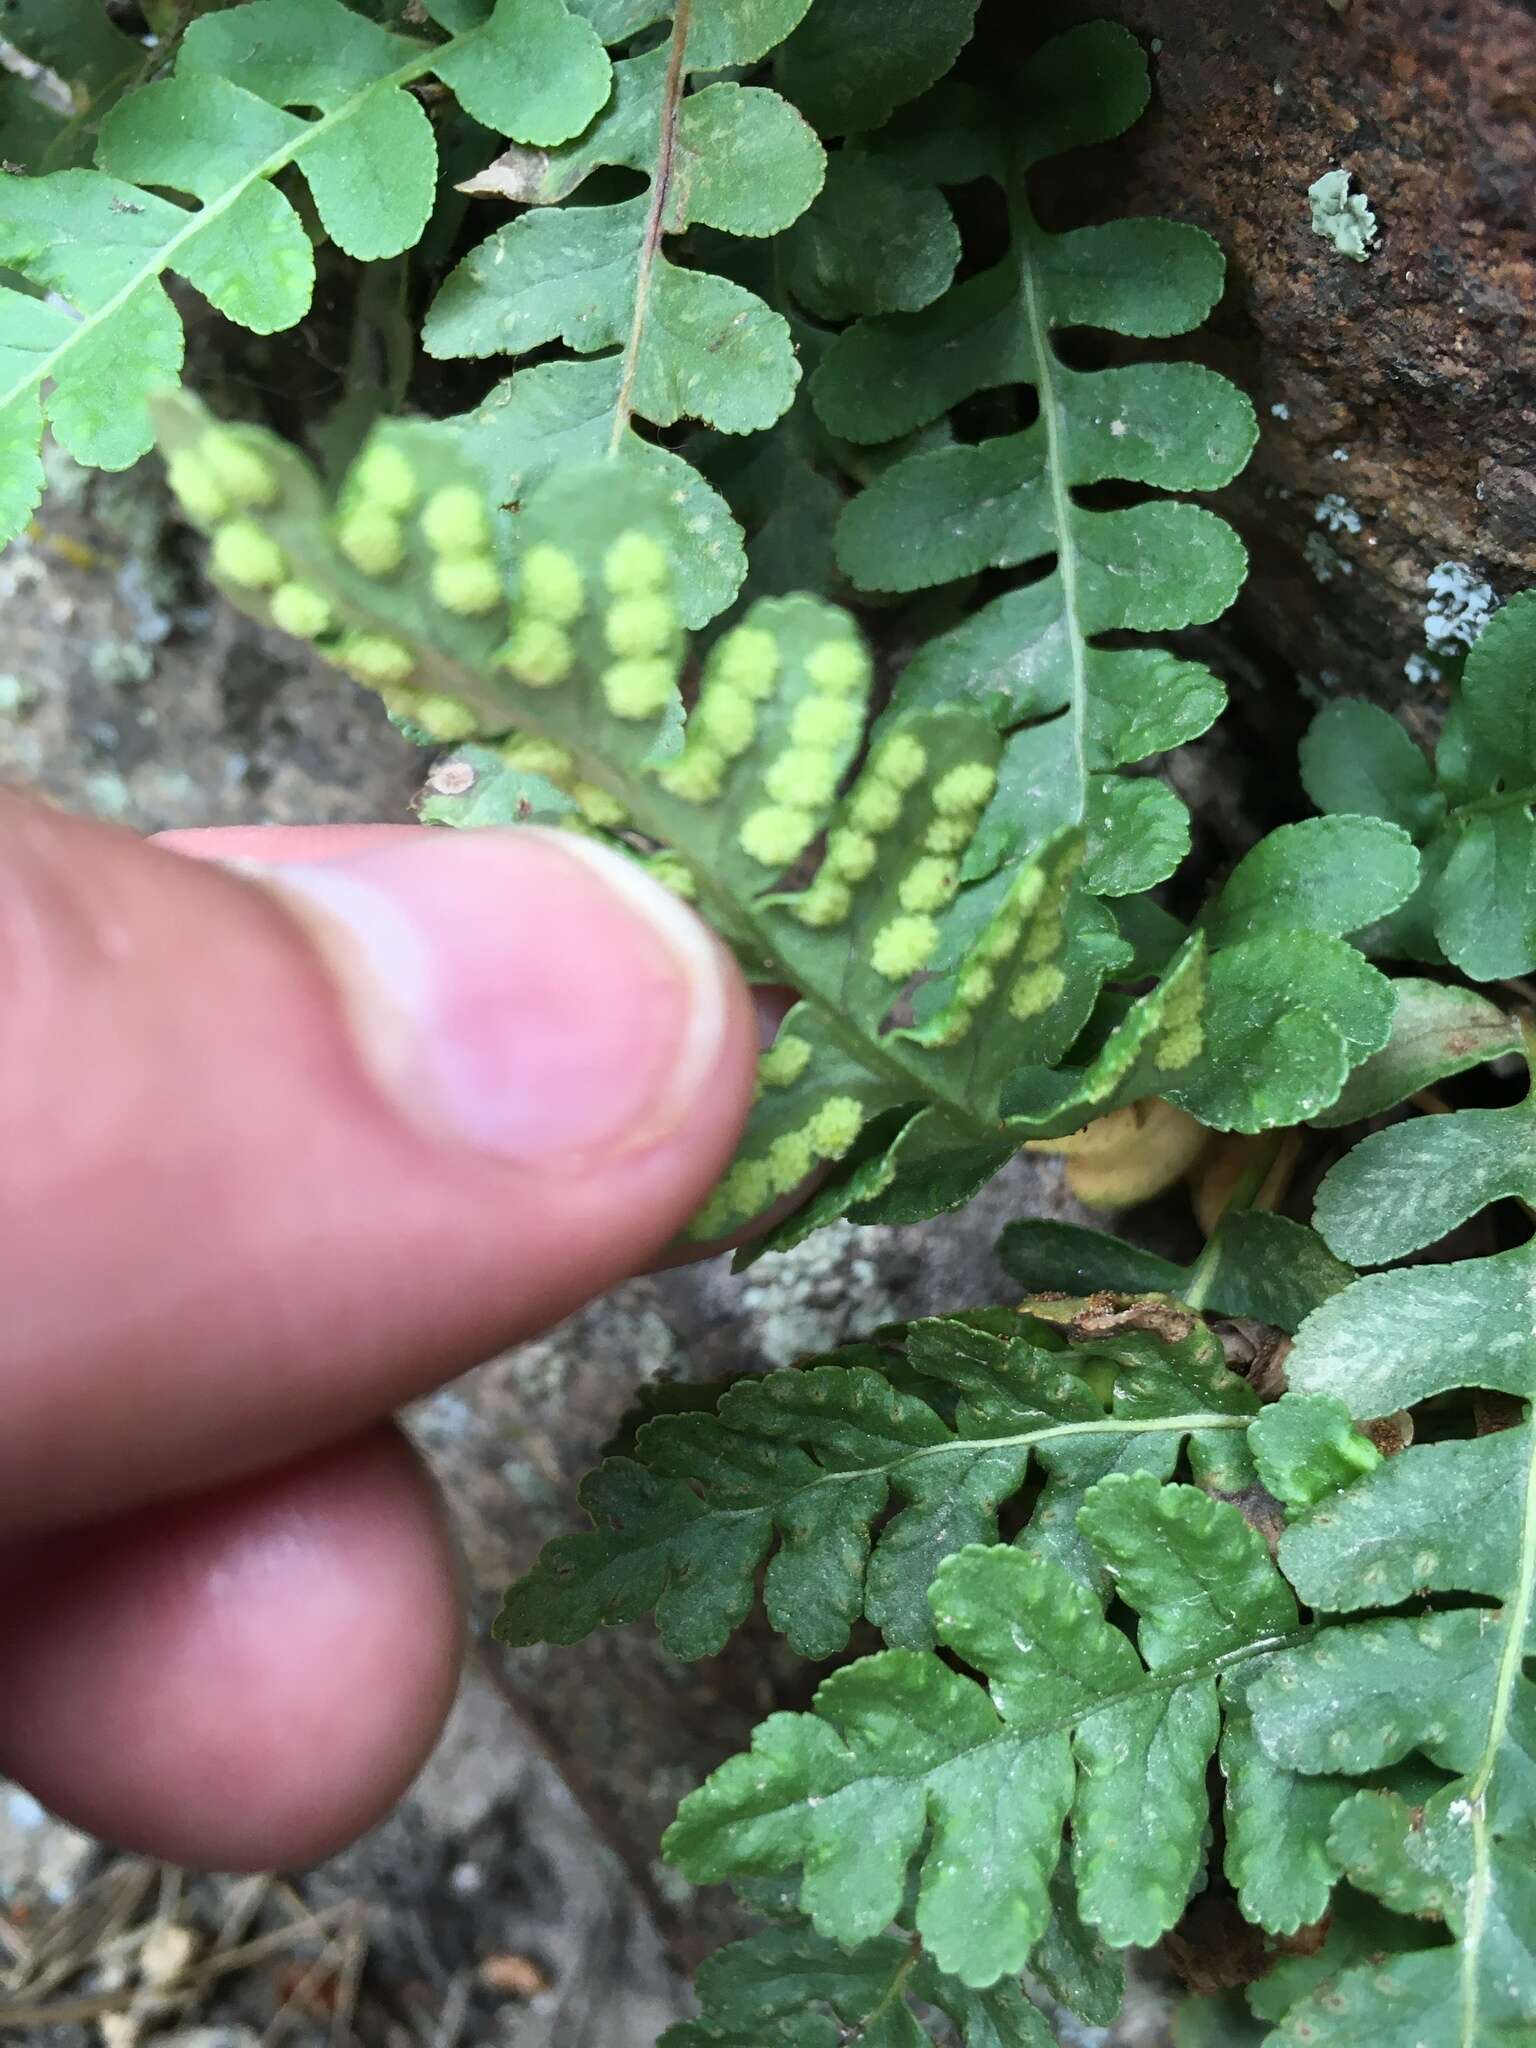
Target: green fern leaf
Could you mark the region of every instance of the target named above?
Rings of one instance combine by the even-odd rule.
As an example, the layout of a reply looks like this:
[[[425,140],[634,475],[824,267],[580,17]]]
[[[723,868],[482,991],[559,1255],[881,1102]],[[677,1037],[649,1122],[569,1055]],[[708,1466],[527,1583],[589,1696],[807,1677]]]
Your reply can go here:
[[[966,2048],[1051,2048],[1052,2035],[1041,2013],[1024,1996],[1017,1983],[1004,1982],[980,1992],[937,1970],[914,1939],[883,1935],[850,1951],[802,1927],[769,1930],[717,1952],[700,1967],[696,1987],[702,2010],[700,2020],[669,2029],[658,2048],[840,2048],[840,2044],[860,2044],[860,2048],[927,2048],[933,2036],[914,2007],[930,2008],[950,2024],[943,2035]]]
[[[749,238],[779,235],[804,213],[822,187],[827,158],[813,131],[785,98],[767,88],[717,80],[688,92],[691,74],[751,62],[789,30],[805,6],[728,7],[587,8],[603,35],[614,42],[633,32],[637,17],[674,13],[669,41],[615,63],[612,98],[581,135],[553,150],[513,149],[497,165],[497,189],[527,208],[470,253],[446,280],[426,318],[423,345],[439,358],[519,356],[557,341],[588,361],[532,365],[494,389],[472,420],[492,433],[514,497],[524,495],[565,461],[611,454],[670,480],[690,501],[685,525],[709,559],[707,571],[683,578],[689,623],[699,626],[728,603],[741,579],[740,534],[724,504],[683,460],[634,433],[634,418],[664,427],[694,417],[732,435],[753,433],[779,420],[793,401],[800,374],[787,321],[752,292],[714,270],[677,264],[667,254],[666,239],[698,225]],[[562,205],[606,166],[643,173],[650,189],[615,203]]]
[[[893,1649],[837,1671],[820,1687],[812,1713],[774,1715],[757,1730],[750,1754],[730,1760],[684,1802],[664,1851],[694,1881],[802,1866],[801,1906],[821,1934],[848,1943],[872,1937],[897,1915],[910,1863],[922,1871],[914,1924],[937,1967],[984,1987],[1024,1968],[1048,1921],[1048,1880],[1062,1853],[1062,1826],[1069,1816],[1081,1914],[1113,1945],[1150,1942],[1177,1919],[1199,1870],[1206,1815],[1205,1772],[1219,1729],[1218,1677],[1295,1632],[1296,1606],[1258,1537],[1233,1508],[1145,1473],[1110,1477],[1089,1490],[1079,1516],[1082,1530],[1141,1619],[1140,1648],[1102,1617],[1093,1599],[1058,1566],[1008,1547],[960,1550],[941,1566],[931,1596],[939,1640],[989,1681],[986,1688],[929,1654]]]
[[[1320,1127],[1331,1128],[1378,1116],[1438,1082],[1521,1047],[1519,1026],[1499,1006],[1469,989],[1416,978],[1400,978],[1393,981],[1396,1003],[1388,1042],[1353,1072],[1336,1104],[1312,1118]]]
[[[1175,953],[1150,994],[1097,1008],[1105,978],[1133,958],[1106,910],[1076,886],[1085,836],[1066,832],[1028,858],[1011,853],[969,888],[961,873],[996,784],[1001,744],[993,723],[967,707],[918,709],[883,727],[850,783],[864,738],[870,661],[847,616],[811,597],[765,600],[712,647],[686,724],[679,687],[685,652],[670,562],[700,563],[686,498],[638,461],[567,470],[535,492],[512,520],[483,483],[484,447],[450,424],[399,423],[380,430],[332,502],[294,451],[258,431],[223,432],[186,400],[165,409],[172,482],[190,516],[213,535],[213,571],[237,604],[296,633],[381,692],[390,713],[430,739],[500,738],[515,728],[509,763],[565,788],[587,823],[695,898],[751,968],[802,993],[768,1058],[740,1157],[695,1231],[724,1235],[803,1182],[818,1163],[833,1168],[817,1196],[775,1242],[845,1209],[868,1221],[929,1213],[965,1200],[1028,1138],[1078,1128],[1101,1109],[1161,1092],[1224,1127],[1287,1120],[1334,1099],[1353,1061],[1383,1043],[1391,1017],[1391,986],[1353,950],[1324,931],[1266,930],[1213,951],[1198,931]],[[476,770],[475,810],[496,805]],[[430,509],[441,501],[461,508],[453,525]],[[1081,1040],[1086,1064],[1056,1066]],[[902,860],[881,852],[899,827]]]
[[[148,394],[178,380],[183,330],[163,280],[172,273],[194,286],[229,318],[262,334],[294,325],[309,309],[315,268],[309,234],[274,180],[291,163],[306,177],[322,225],[343,250],[364,261],[397,254],[418,239],[435,196],[437,153],[430,120],[407,88],[435,72],[476,119],[534,140],[554,140],[580,129],[609,91],[609,63],[588,26],[568,14],[563,0],[503,0],[447,42],[429,44],[382,29],[335,0],[250,0],[248,5],[194,21],[181,44],[174,74],[122,100],[101,124],[96,169],[0,180],[0,264],[68,304],[0,289],[0,539],[17,532],[42,488],[38,448],[44,417],[76,459],[105,468],[127,467],[152,444]]]
[[[1371,951],[1433,962],[1448,960],[1473,980],[1487,982],[1525,974],[1536,965],[1536,786],[1531,775],[1536,745],[1536,590],[1514,597],[1490,622],[1466,659],[1462,679],[1431,766],[1408,735],[1385,711],[1352,701],[1330,706],[1315,722],[1302,749],[1303,780],[1320,809],[1364,808],[1407,829],[1423,849],[1423,883],[1412,903],[1368,937]]]
[[[510,1643],[575,1642],[600,1624],[632,1621],[654,1609],[667,1648],[685,1658],[716,1653],[753,1604],[756,1574],[771,1550],[764,1586],[768,1617],[800,1654],[819,1658],[840,1651],[861,1614],[897,1646],[927,1647],[934,1639],[926,1591],[943,1557],[967,1543],[996,1541],[999,1506],[1021,1494],[1032,1467],[1045,1479],[1024,1544],[1090,1581],[1102,1567],[1077,1530],[1076,1515],[1089,1487],[1114,1470],[1170,1475],[1186,1440],[1202,1474],[1222,1473],[1223,1432],[1241,1433],[1257,1404],[1243,1381],[1226,1371],[1217,1342],[1191,1317],[1173,1340],[1135,1331],[1096,1337],[1022,1318],[1009,1338],[962,1321],[913,1324],[902,1345],[865,1346],[852,1358],[726,1385],[709,1412],[664,1416],[641,1427],[630,1455],[610,1459],[583,1483],[580,1499],[596,1527],[554,1540],[507,1598],[496,1629]]]
[[[1007,188],[1014,244],[997,268],[968,279],[924,310],[863,320],[834,339],[813,379],[813,400],[827,428],[855,443],[886,442],[929,425],[975,393],[1023,384],[1038,396],[1039,418],[1014,436],[916,451],[889,464],[849,506],[839,527],[838,556],[856,585],[875,591],[915,590],[984,570],[1055,562],[1047,577],[995,600],[908,666],[897,691],[900,704],[969,699],[1007,729],[1031,723],[1012,745],[1002,784],[1029,781],[1039,834],[1089,819],[1113,770],[1191,732],[1220,708],[1221,692],[1208,672],[1147,647],[1107,649],[1096,642],[1113,629],[1157,630],[1216,617],[1236,596],[1246,561],[1240,541],[1219,518],[1190,504],[1158,500],[1118,512],[1084,509],[1071,493],[1111,477],[1182,491],[1215,488],[1242,469],[1257,435],[1249,401],[1224,379],[1196,365],[1159,362],[1081,373],[1063,365],[1050,338],[1058,326],[1092,324],[1133,336],[1175,335],[1199,324],[1221,293],[1222,254],[1197,228],[1142,220],[1050,236],[1035,223],[1025,191],[1029,168],[1054,153],[1121,133],[1147,102],[1146,59],[1127,31],[1098,22],[1053,40],[1032,61],[996,130],[1007,138],[996,167]],[[1159,861],[1147,848],[1129,886],[1160,878],[1182,849],[1170,836]],[[1157,705],[1150,736],[1123,730],[1145,704]]]
[[[841,0],[839,6],[818,5],[788,41],[781,57],[780,72],[784,88],[823,134],[843,136],[881,128],[895,110],[945,76],[971,35],[979,0]]]

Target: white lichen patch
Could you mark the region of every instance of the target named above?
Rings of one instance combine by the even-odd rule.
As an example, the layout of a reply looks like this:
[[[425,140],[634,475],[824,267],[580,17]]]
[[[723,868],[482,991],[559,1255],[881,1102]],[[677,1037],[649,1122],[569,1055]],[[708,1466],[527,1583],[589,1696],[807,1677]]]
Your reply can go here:
[[[1350,192],[1351,174],[1342,168],[1321,175],[1308,189],[1312,231],[1331,244],[1338,253],[1358,262],[1365,262],[1381,230],[1366,194]]]
[[[1425,580],[1430,599],[1424,623],[1425,637],[1432,652],[1450,655],[1472,648],[1499,603],[1493,588],[1466,564],[1449,561],[1438,564]]]
[[[1342,493],[1330,492],[1319,501],[1314,510],[1314,519],[1331,533],[1345,532],[1357,535],[1362,529],[1362,517]]]

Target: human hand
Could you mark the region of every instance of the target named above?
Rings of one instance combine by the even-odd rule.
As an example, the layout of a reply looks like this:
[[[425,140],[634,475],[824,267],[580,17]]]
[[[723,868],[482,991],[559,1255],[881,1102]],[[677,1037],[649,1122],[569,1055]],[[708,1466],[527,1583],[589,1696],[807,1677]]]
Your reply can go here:
[[[656,1259],[729,1160],[751,1093],[756,1041],[750,1000],[726,954],[687,909],[617,857],[566,835],[354,828],[171,833],[159,845],[0,795],[0,1768],[82,1827],[178,1861],[249,1869],[310,1861],[336,1848],[388,1810],[427,1754],[453,1695],[462,1638],[456,1572],[439,1502],[389,1416],[391,1410]]]

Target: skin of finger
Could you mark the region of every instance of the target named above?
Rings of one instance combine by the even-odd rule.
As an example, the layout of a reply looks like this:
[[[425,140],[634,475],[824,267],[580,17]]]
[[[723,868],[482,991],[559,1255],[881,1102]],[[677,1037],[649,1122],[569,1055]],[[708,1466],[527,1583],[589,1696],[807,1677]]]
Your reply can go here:
[[[426,1759],[452,1703],[462,1657],[461,1610],[453,1552],[438,1498],[404,1439],[387,1429],[225,1492],[135,1514],[116,1525],[0,1552],[0,1769],[74,1824],[117,1844],[197,1867],[256,1870],[314,1862],[351,1841],[389,1811]]]
[[[362,1071],[306,932],[264,892],[209,862],[181,859],[114,830],[0,797],[0,1284],[9,1320],[0,1367],[7,1422],[0,1444],[0,1528],[57,1527],[244,1474],[350,1433],[654,1261],[728,1161],[751,1092],[755,1033],[746,991],[736,990],[715,1076],[701,1088],[699,1115],[670,1137],[591,1173],[557,1160],[522,1166],[431,1139],[399,1118]],[[550,853],[530,882],[553,926],[562,930],[563,853]]]

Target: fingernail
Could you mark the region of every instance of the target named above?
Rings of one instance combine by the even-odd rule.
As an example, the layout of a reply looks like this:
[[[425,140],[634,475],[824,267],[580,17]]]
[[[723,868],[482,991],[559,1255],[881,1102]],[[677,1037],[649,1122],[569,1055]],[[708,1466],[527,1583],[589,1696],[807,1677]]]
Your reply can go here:
[[[285,902],[318,944],[364,1067],[410,1120],[441,1138],[514,1160],[596,1160],[652,1145],[682,1124],[715,1069],[727,1025],[732,967],[719,945],[688,907],[623,856],[576,836],[520,828],[460,833],[426,829],[415,839],[325,863],[242,868]]]

